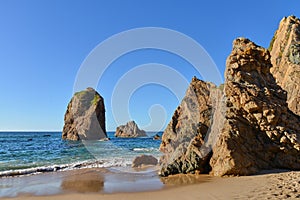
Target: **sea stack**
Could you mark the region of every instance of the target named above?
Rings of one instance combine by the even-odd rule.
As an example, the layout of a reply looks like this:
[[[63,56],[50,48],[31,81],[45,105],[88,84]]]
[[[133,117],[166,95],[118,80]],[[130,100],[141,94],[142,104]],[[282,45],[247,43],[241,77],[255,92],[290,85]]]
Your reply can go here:
[[[90,87],[85,90],[75,93],[68,105],[67,110],[65,114],[64,121],[64,125],[62,135],[62,139],[73,140],[94,140],[107,139],[105,124],[105,114],[104,99],[100,95],[100,94]]]
[[[271,60],[273,67],[271,68],[271,72],[275,78],[277,82],[287,93],[287,102],[289,107],[295,114],[300,115],[300,20],[294,16],[290,16],[282,19],[280,23],[279,27],[274,36],[270,44],[269,48],[271,55]]]
[[[184,98],[174,114],[171,121],[164,132],[160,149],[164,154],[160,162],[162,166],[160,173],[164,176],[180,173],[209,173],[216,176],[233,175],[248,175],[257,173],[261,170],[278,168],[285,169],[300,170],[300,116],[295,114],[288,106],[287,92],[279,86],[270,71],[272,67],[270,54],[268,50],[244,38],[239,38],[233,41],[233,49],[227,60],[225,73],[224,96],[212,84],[198,80],[194,78],[191,83]],[[299,88],[298,84],[293,88]]]
[[[126,125],[122,125],[117,127],[116,130],[115,137],[131,138],[140,137],[146,137],[147,135],[145,131],[140,129],[139,128],[135,122],[136,121],[128,121]]]

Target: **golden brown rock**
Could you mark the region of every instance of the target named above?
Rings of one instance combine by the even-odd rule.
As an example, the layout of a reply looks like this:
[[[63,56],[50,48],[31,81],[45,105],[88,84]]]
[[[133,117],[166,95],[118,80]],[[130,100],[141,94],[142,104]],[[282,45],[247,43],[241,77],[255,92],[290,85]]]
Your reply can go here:
[[[195,171],[205,172],[209,171],[208,160],[210,157],[210,150],[208,136],[210,132],[211,123],[214,113],[213,105],[217,103],[222,96],[222,91],[217,88],[214,84],[202,81],[194,77],[187,91],[185,96],[180,105],[176,110],[171,120],[163,134],[160,149],[164,154],[160,160],[162,167],[160,172],[163,177],[171,174],[184,173],[195,173]]]
[[[271,68],[271,72],[276,79],[277,83],[285,90],[287,91],[287,99],[289,108],[296,114],[300,116],[300,20],[294,16],[290,16],[282,19],[280,23],[279,27],[274,36],[270,45],[269,49],[271,53],[271,60],[273,67]]]
[[[226,79],[225,86],[225,94],[227,98],[227,106],[226,119],[223,130],[216,144],[213,149],[213,155],[210,161],[212,169],[211,173],[218,176],[227,175],[246,175],[255,173],[262,169],[280,168],[293,169],[300,169],[300,151],[299,147],[300,141],[300,129],[299,124],[300,120],[299,116],[290,111],[286,102],[286,93],[281,87],[277,85],[274,78],[270,72],[271,65],[269,52],[265,49],[244,38],[239,38],[234,41],[232,52],[228,58],[225,74]]]
[[[182,173],[209,172],[215,176],[232,175],[247,175],[256,173],[261,170],[265,169],[280,168],[300,170],[300,117],[292,112],[288,107],[286,91],[279,86],[270,72],[271,64],[269,51],[244,38],[238,38],[233,43],[233,49],[226,63],[224,91],[226,99],[225,103],[213,103],[212,99],[221,99],[219,95],[213,95],[216,98],[211,98],[214,86],[194,78],[181,104],[177,109],[163,135],[160,149],[164,154],[161,160],[162,169],[161,175],[166,176],[171,174]],[[213,131],[213,135],[207,147],[212,146],[212,151],[208,152],[211,148],[203,148],[209,139],[204,138]]]

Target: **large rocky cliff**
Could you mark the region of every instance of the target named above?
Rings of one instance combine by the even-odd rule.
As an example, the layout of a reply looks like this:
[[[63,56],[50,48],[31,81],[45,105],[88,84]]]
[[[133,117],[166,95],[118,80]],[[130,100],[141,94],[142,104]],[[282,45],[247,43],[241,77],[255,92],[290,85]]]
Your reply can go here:
[[[274,36],[271,42],[269,49],[271,53],[271,60],[273,67],[271,68],[271,72],[276,79],[278,84],[285,90],[287,91],[287,98],[289,107],[292,111],[298,115],[300,115],[300,52],[300,20],[294,16],[290,16],[282,19],[280,23],[279,27]]]
[[[253,174],[263,169],[281,168],[292,169],[300,169],[300,118],[288,109],[286,93],[276,82],[270,71],[271,66],[270,55],[268,50],[258,46],[247,39],[239,38],[233,42],[233,49],[227,60],[225,74],[226,79],[225,82],[226,110],[224,127],[213,149],[213,154],[210,160],[210,165],[212,169],[211,173],[218,176],[227,175],[244,175]]]
[[[62,139],[75,140],[96,140],[108,138],[107,137],[105,125],[105,112],[104,101],[100,94],[92,88],[86,88],[88,89],[75,93],[68,105],[67,110],[65,114],[64,121],[64,125],[62,135]]]
[[[233,49],[227,60],[225,73],[224,98],[213,85],[194,78],[181,104],[175,112],[170,123],[164,132],[160,149],[164,154],[160,161],[162,166],[161,175],[165,176],[178,173],[202,173],[209,172],[215,176],[232,175],[246,175],[253,174],[263,169],[282,168],[300,170],[300,117],[290,110],[287,101],[287,92],[278,85],[270,71],[272,65],[269,51],[244,38],[238,38],[233,43]]]
[[[213,116],[215,112],[216,105],[222,96],[222,90],[217,88],[214,84],[202,81],[194,77],[191,82],[189,87],[186,92],[185,96],[180,105],[176,110],[162,137],[162,142],[160,146],[160,151],[164,153],[160,161],[162,166],[161,175],[165,176],[171,174],[193,172],[197,170],[201,173],[207,172],[211,169],[207,164],[211,155],[208,143],[206,142],[211,131]]]

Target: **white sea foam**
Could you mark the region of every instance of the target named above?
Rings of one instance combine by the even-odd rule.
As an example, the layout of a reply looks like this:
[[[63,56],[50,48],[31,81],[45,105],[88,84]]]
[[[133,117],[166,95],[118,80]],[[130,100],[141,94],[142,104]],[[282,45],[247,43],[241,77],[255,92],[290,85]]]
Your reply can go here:
[[[148,152],[157,151],[157,149],[155,148],[150,147],[152,148],[133,148],[133,151],[142,152],[140,151],[144,152]]]
[[[123,167],[130,166],[132,162],[130,159],[116,158],[115,159],[105,160],[93,160],[83,162],[79,162],[68,164],[57,165],[45,166],[29,168],[25,169],[13,170],[1,171],[0,173],[0,177],[8,177],[17,176],[30,175],[49,172],[63,171],[70,170],[78,169],[91,168],[100,168],[119,167]]]

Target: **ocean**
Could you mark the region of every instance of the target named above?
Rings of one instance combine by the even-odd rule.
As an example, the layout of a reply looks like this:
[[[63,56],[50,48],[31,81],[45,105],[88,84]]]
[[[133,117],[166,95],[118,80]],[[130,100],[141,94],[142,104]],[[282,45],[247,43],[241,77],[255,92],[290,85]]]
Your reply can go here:
[[[158,158],[162,155],[159,151],[160,140],[153,140],[153,137],[157,132],[151,132],[147,133],[148,137],[138,138],[118,138],[114,137],[114,132],[108,132],[108,137],[112,140],[108,141],[69,141],[61,139],[61,132],[0,132],[0,177],[40,173],[47,172],[76,169],[81,168],[103,167],[107,168],[114,167],[124,168],[131,166],[133,159],[137,156],[144,154],[153,156]],[[162,131],[157,134],[162,135]]]

